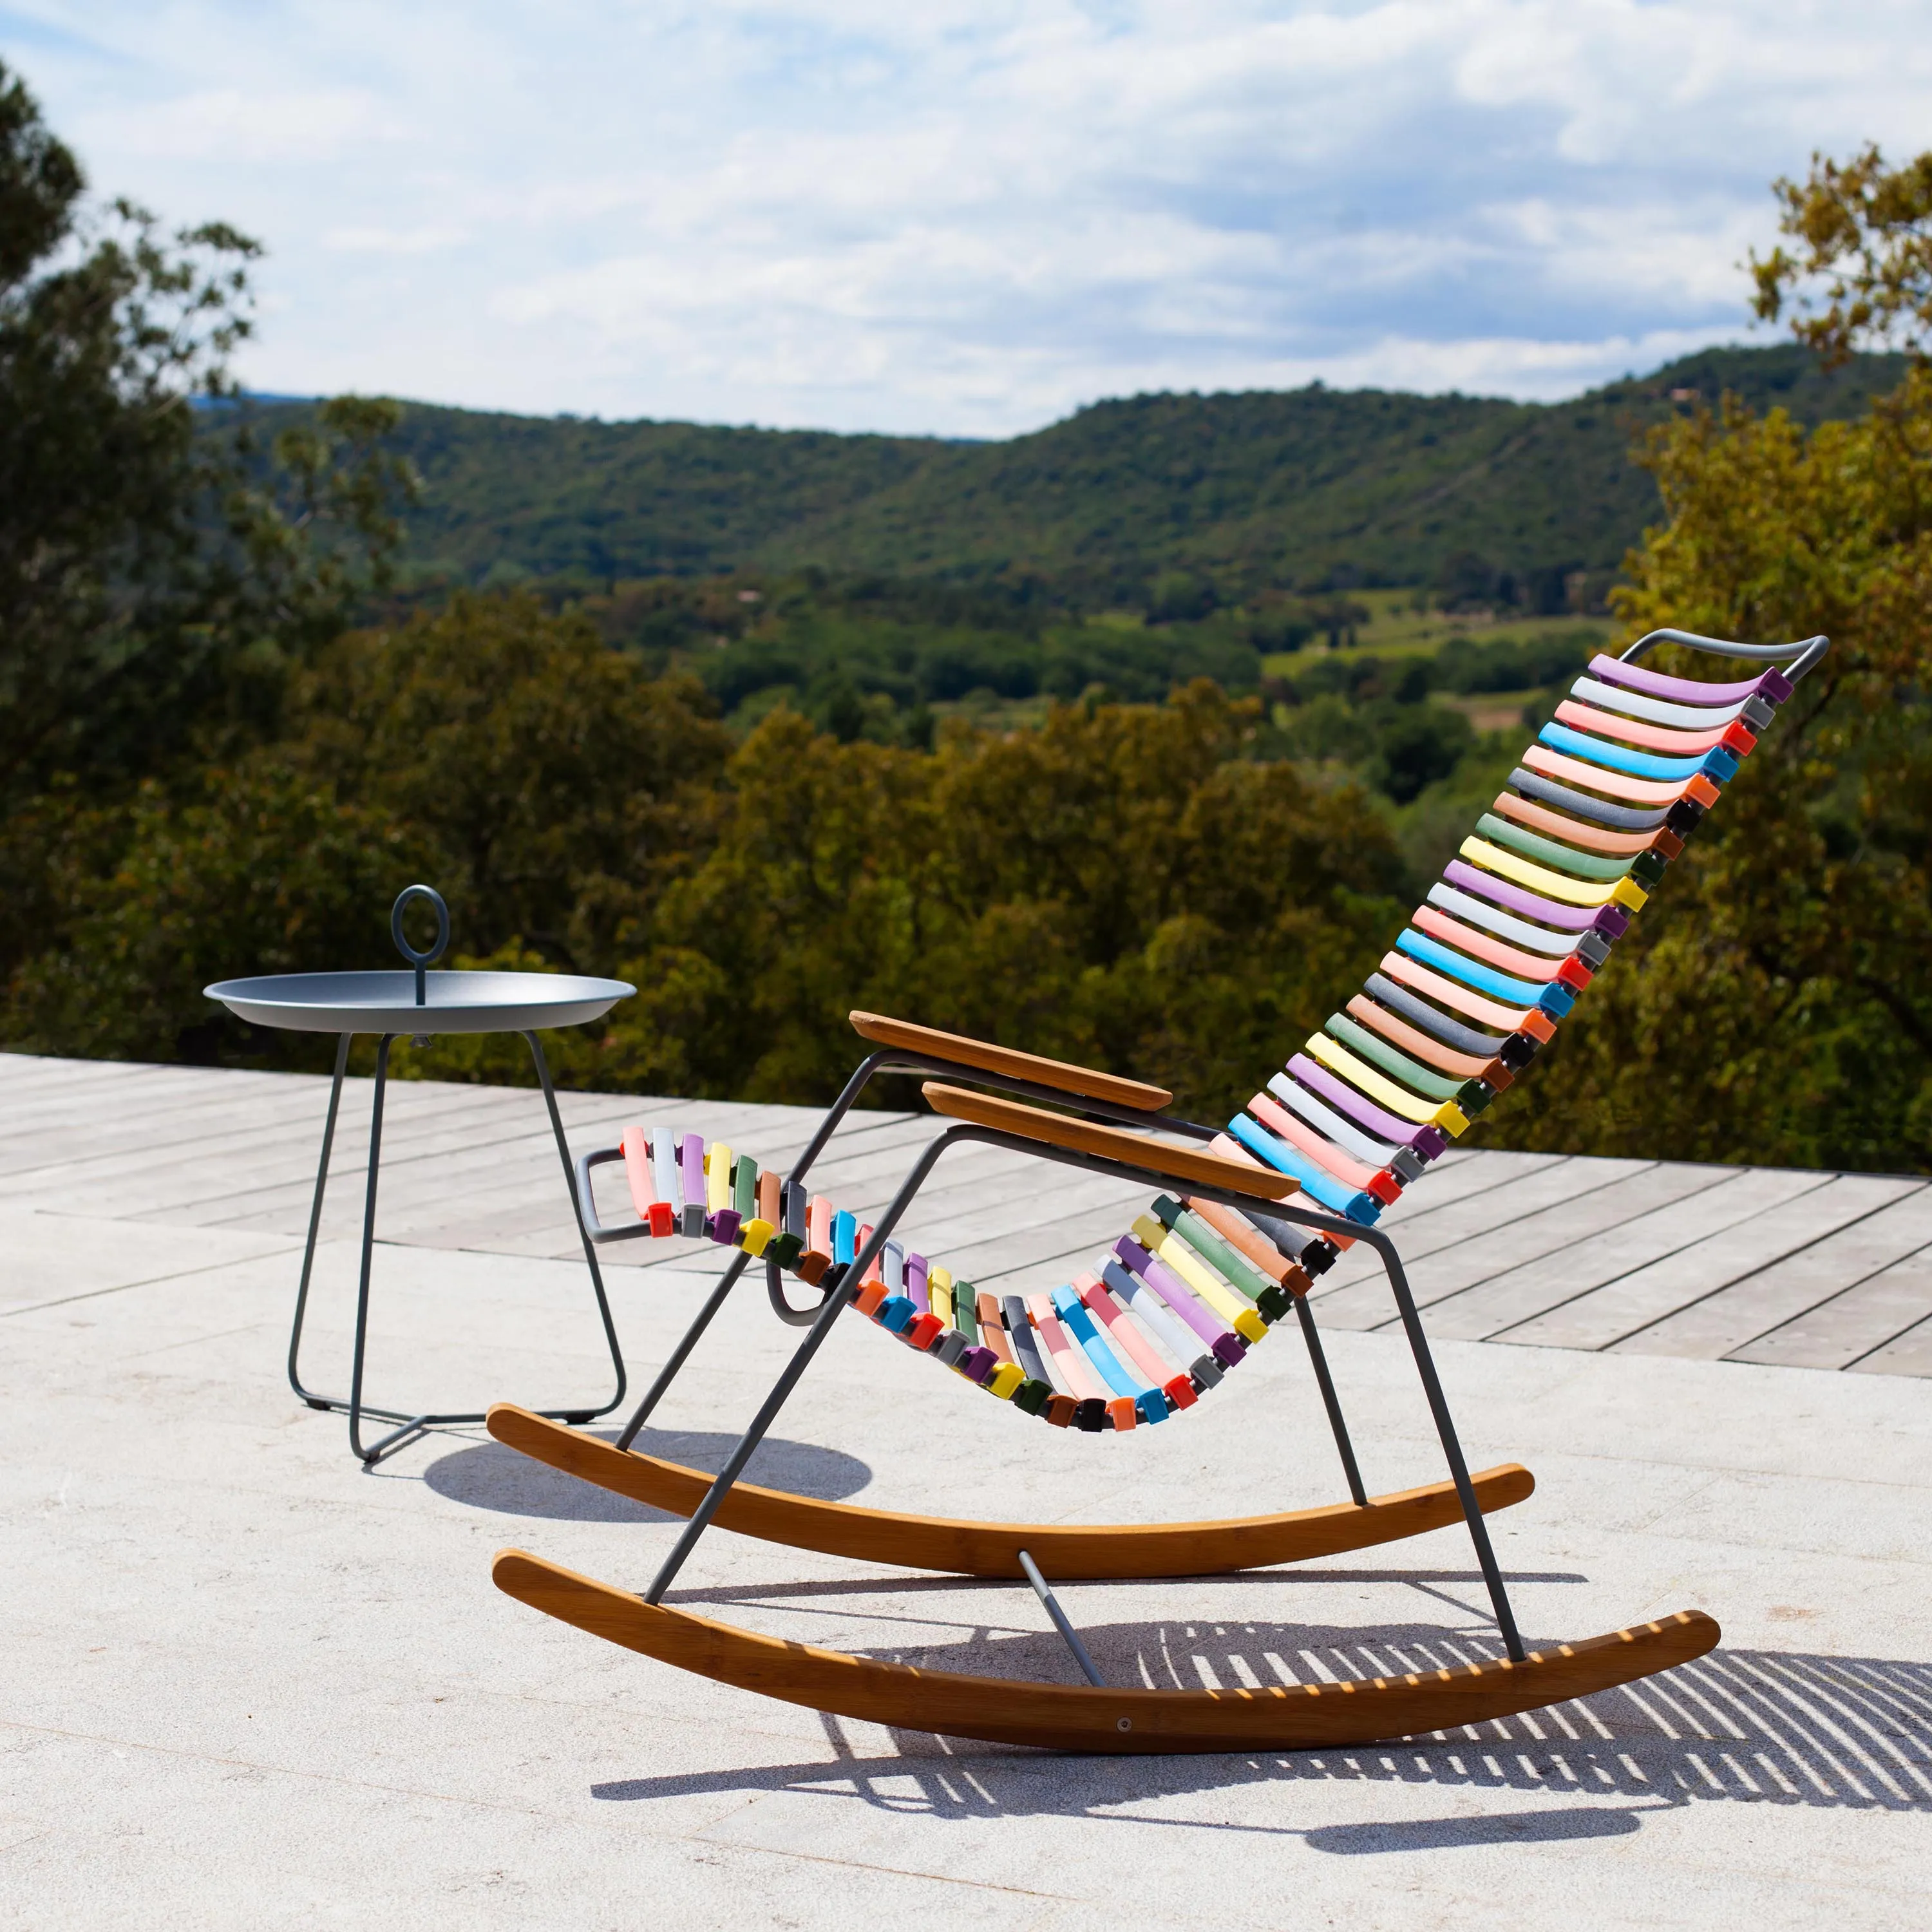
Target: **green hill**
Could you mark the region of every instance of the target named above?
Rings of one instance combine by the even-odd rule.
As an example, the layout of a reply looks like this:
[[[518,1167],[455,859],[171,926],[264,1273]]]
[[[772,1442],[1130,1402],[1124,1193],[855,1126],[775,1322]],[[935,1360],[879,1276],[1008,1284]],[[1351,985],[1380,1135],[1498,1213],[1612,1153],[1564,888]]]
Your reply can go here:
[[[399,440],[425,478],[425,500],[410,520],[407,562],[418,579],[478,584],[538,578],[584,583],[804,567],[1012,586],[1040,580],[1063,600],[1090,607],[1141,602],[1162,573],[1195,573],[1229,598],[1263,589],[1430,584],[1474,560],[1513,578],[1516,599],[1554,609],[1565,574],[1610,572],[1658,509],[1654,486],[1628,452],[1648,424],[1728,388],[1760,408],[1782,402],[1804,421],[1856,414],[1899,379],[1898,358],[1864,358],[1832,373],[1796,346],[1708,350],[1560,404],[1334,390],[1142,396],[1097,404],[1039,432],[998,442],[506,416],[412,405]]]

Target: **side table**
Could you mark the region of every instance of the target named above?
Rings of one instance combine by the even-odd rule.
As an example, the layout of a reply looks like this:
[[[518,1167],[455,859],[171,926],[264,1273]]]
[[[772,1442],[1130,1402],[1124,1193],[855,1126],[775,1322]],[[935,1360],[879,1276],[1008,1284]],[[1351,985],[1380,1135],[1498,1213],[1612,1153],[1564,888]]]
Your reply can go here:
[[[286,1369],[292,1389],[310,1408],[347,1415],[351,1450],[366,1468],[431,1426],[482,1421],[485,1412],[416,1413],[364,1404],[362,1396],[384,1105],[390,1048],[399,1034],[424,1044],[434,1034],[518,1032],[524,1037],[538,1076],[616,1379],[615,1392],[601,1406],[543,1412],[553,1418],[579,1424],[608,1413],[622,1401],[628,1382],[601,1272],[576,1190],[574,1172],[538,1030],[596,1020],[636,988],[623,981],[559,974],[476,970],[428,971],[448,944],[448,912],[440,894],[420,884],[404,890],[392,913],[392,933],[412,970],[281,974],[222,981],[205,988],[206,994],[253,1024],[340,1035],[292,1328]],[[351,1040],[357,1033],[378,1035],[350,1388],[347,1399],[316,1394],[301,1381],[298,1358],[326,1186]],[[438,916],[437,942],[422,953],[409,946],[401,925],[405,909],[415,899],[428,900]],[[398,1425],[371,1444],[361,1438],[364,1418]]]

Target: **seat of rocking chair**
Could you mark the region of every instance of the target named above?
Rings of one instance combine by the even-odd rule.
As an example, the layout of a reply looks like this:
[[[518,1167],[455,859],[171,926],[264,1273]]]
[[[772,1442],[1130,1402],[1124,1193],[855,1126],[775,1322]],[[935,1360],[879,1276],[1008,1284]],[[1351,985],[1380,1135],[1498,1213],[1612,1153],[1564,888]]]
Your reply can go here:
[[[1779,669],[1730,684],[1680,680],[1602,655],[1594,658],[1360,992],[1326,1020],[1204,1150],[1216,1169],[1234,1162],[1346,1222],[1369,1227],[1469,1126],[1549,1040],[1795,687]],[[1179,1185],[1155,1198],[1111,1246],[1050,1293],[998,1294],[956,1277],[941,1262],[889,1240],[850,1306],[900,1342],[1021,1412],[1087,1432],[1123,1432],[1185,1412],[1219,1384],[1336,1259],[1346,1238],[1311,1234],[1266,1213],[1196,1198]],[[641,1122],[626,1130],[622,1149],[633,1206],[650,1234],[696,1236],[745,1250],[829,1294],[871,1232],[824,1196],[784,1198],[778,1176],[722,1143]],[[1001,1106],[1042,1122],[1062,1119],[930,1082],[926,1096],[938,1112],[973,1120]],[[880,1039],[894,1024],[855,1012],[860,1031]],[[1133,1083],[1090,1074],[1091,1082],[1166,1099]]]

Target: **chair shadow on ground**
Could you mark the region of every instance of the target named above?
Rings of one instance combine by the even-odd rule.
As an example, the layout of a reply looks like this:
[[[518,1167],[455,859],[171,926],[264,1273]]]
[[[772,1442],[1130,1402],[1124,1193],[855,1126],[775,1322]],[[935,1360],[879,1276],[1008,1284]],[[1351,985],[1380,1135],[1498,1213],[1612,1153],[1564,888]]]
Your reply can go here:
[[[698,1792],[812,1792],[898,1811],[967,1818],[1044,1814],[1120,1820],[1138,1825],[1300,1838],[1313,1848],[1341,1855],[1619,1835],[1640,1829],[1645,1813],[1710,1800],[1932,1813],[1932,1663],[1721,1648],[1700,1660],[1621,1689],[1509,1718],[1395,1742],[1353,1748],[1190,1756],[1078,1757],[892,1730],[890,1751],[861,1741],[879,1733],[824,1716],[831,1756],[788,1765],[608,1782],[591,1787],[597,1798],[630,1802]],[[1249,1618],[1105,1624],[1081,1616],[1094,1597],[1070,1607],[1104,1677],[1121,1685],[1192,1689],[1386,1675],[1466,1664],[1500,1654],[1492,1630],[1414,1622],[1377,1630]],[[1302,1828],[1159,1817],[1139,1808],[1171,1796],[1246,1784],[1315,1781],[1432,1786],[1522,1794],[1543,1801],[1536,1808],[1501,1814]],[[1064,1682],[1077,1681],[1068,1655],[1053,1634],[982,1628],[962,1642],[871,1653],[933,1669]],[[1477,1574],[1430,1573],[1444,1583],[1480,1590]],[[1420,1574],[1377,1573],[1378,1582],[1424,1583]]]
[[[610,1492],[537,1461],[492,1439],[454,1450],[428,1466],[421,1478],[433,1492],[469,1507],[526,1517],[578,1521],[667,1523],[682,1519]],[[748,1466],[745,1480],[824,1500],[844,1500],[872,1482],[872,1469],[857,1458],[813,1444],[771,1437],[760,1445]],[[736,1433],[646,1429],[634,1444],[640,1451],[714,1474],[740,1439]]]

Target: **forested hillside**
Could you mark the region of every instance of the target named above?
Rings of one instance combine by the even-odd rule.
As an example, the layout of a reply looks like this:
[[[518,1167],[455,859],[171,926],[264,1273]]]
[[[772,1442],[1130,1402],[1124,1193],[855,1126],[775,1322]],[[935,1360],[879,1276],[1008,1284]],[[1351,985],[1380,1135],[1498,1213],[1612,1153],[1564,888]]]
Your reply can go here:
[[[1475,559],[1531,609],[1563,608],[1565,580],[1580,569],[1607,575],[1660,511],[1654,482],[1630,458],[1646,427],[1729,390],[1757,409],[1780,403],[1804,422],[1854,416],[1900,378],[1899,358],[1867,356],[1830,372],[1798,346],[1712,350],[1560,405],[1369,391],[1150,395],[1098,404],[1040,432],[1000,443],[519,417],[410,405],[394,443],[423,476],[424,496],[409,518],[403,562],[419,580],[493,586],[534,577],[607,585],[616,580],[802,566],[1016,586],[1036,580],[1058,601],[1090,608],[1144,604],[1163,575],[1193,573],[1226,601],[1265,589],[1432,584]],[[265,410],[270,428],[303,413],[299,404]]]

